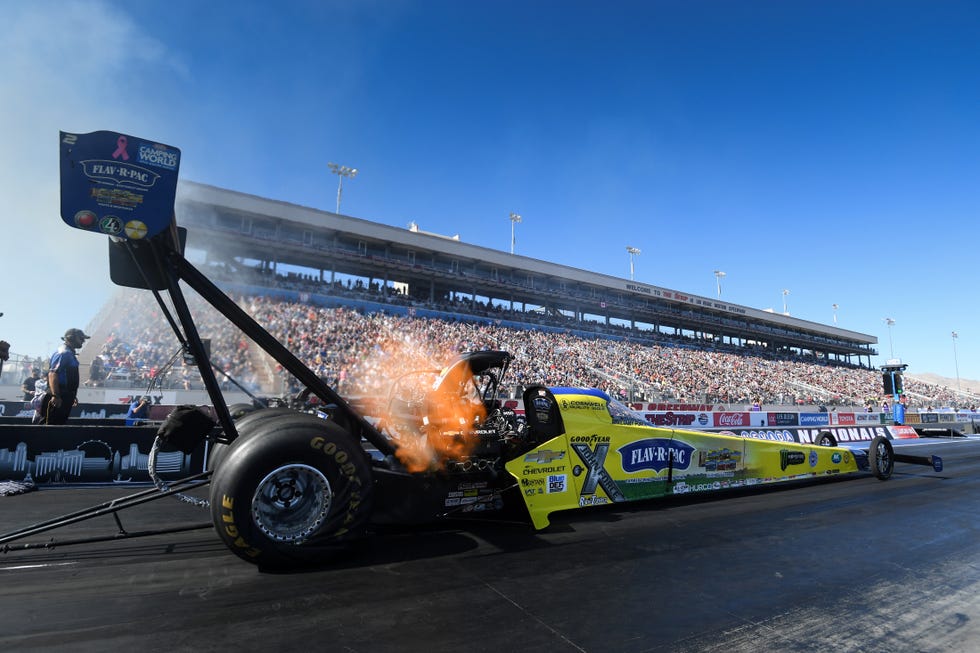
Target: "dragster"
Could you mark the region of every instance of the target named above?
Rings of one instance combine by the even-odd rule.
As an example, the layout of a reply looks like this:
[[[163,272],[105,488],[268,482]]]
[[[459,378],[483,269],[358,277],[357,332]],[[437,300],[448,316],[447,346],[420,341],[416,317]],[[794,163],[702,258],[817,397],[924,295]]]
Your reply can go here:
[[[499,394],[513,357],[504,350],[464,352],[440,370],[405,371],[393,380],[382,410],[369,419],[267,332],[183,256],[184,231],[177,226],[172,203],[181,152],[175,148],[115,132],[61,133],[62,219],[71,227],[109,236],[110,275],[114,283],[152,291],[185,352],[195,361],[213,406],[214,420],[193,406],[177,408],[161,425],[153,450],[193,450],[206,440],[210,450],[206,471],[185,481],[208,484],[206,505],[213,528],[228,549],[243,560],[267,568],[315,564],[368,536],[374,526],[518,511],[536,529],[548,528],[553,513],[619,503],[812,479],[864,474],[888,480],[897,461],[943,469],[940,457],[896,454],[888,437],[878,436],[867,446],[840,446],[828,431],[810,443],[766,441],[727,434],[656,427],[601,390],[533,385],[523,390],[524,415],[505,408]],[[283,406],[231,411],[225,402],[180,284],[188,285],[302,384],[305,409]],[[0,547],[40,530],[29,527],[0,537]],[[159,495],[178,494],[181,483],[159,485]],[[168,293],[174,316],[160,293]]]

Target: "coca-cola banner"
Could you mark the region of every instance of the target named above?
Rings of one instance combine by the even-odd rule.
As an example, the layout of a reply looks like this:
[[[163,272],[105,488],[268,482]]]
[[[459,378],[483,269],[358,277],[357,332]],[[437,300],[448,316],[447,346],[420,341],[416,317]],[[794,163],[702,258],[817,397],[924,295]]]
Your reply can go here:
[[[749,412],[719,412],[713,414],[714,420],[714,426],[717,428],[724,428],[747,427],[752,425]]]

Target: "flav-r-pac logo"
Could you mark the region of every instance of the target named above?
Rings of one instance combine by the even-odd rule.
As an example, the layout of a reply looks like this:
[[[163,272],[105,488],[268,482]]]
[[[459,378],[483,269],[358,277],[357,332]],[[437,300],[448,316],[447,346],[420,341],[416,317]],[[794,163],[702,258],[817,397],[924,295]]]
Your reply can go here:
[[[686,470],[690,467],[694,447],[682,441],[662,438],[640,440],[627,444],[618,450],[622,457],[622,467],[625,472],[632,473],[644,470],[652,470],[659,473],[670,466],[676,469]]]
[[[530,452],[525,455],[524,462],[532,462],[542,464],[544,464],[563,459],[565,455],[565,451],[539,450]]]

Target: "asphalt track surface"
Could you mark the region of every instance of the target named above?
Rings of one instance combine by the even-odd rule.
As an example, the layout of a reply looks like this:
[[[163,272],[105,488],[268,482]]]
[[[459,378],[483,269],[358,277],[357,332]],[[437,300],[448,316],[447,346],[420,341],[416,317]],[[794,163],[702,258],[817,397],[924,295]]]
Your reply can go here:
[[[924,441],[921,449],[898,448],[905,453],[940,453],[947,469],[938,475],[930,468],[898,464],[892,478],[884,483],[868,475],[711,497],[687,497],[562,514],[542,533],[518,524],[448,523],[378,532],[352,553],[321,569],[289,574],[264,573],[229,553],[210,529],[0,554],[0,650],[5,651],[500,651],[709,651],[852,651],[893,653],[980,650],[980,438]],[[128,493],[119,488],[44,490],[0,499],[0,531],[5,532]],[[122,525],[130,532],[180,524],[207,523],[206,511],[168,497],[121,513]],[[112,535],[119,527],[107,515],[27,540]]]

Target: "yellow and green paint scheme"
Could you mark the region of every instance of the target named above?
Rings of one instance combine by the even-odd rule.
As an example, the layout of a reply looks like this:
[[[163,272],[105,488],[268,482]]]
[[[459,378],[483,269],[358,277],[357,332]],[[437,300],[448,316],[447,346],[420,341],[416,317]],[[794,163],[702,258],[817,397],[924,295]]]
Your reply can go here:
[[[558,406],[564,431],[507,462],[505,468],[516,480],[535,529],[548,527],[550,514],[561,510],[660,497],[668,495],[710,491],[862,471],[857,452],[843,447],[760,440],[714,433],[656,427],[642,420],[602,391],[553,387],[549,399]],[[534,424],[533,415],[528,415],[529,423]]]

